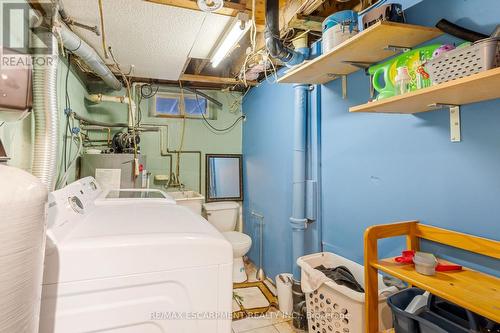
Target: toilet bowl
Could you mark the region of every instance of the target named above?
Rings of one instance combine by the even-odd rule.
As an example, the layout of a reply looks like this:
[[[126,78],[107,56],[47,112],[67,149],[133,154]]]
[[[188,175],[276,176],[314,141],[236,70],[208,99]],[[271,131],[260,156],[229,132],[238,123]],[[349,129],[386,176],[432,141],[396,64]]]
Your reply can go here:
[[[243,233],[234,231],[230,231],[228,232],[222,232],[223,236],[231,243],[233,250],[233,282],[238,283],[246,281],[248,278],[245,269],[243,260],[243,256],[248,252],[251,246],[252,242],[251,238],[247,235]]]
[[[243,261],[243,257],[250,249],[252,242],[251,238],[245,234],[234,230],[235,229],[238,218],[240,206],[237,202],[221,202],[207,203],[203,205],[207,219],[217,230],[221,232],[224,237],[231,243],[233,251],[233,283],[240,283],[248,280]]]

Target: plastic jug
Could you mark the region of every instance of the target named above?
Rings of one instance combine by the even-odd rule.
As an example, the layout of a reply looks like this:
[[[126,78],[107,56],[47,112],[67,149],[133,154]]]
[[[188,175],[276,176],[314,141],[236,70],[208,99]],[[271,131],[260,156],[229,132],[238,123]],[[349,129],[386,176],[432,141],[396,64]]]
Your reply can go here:
[[[368,69],[368,73],[372,76],[372,81],[374,89],[378,92],[377,100],[391,97],[396,95],[395,82],[398,67],[407,67],[411,81],[409,85],[409,90],[412,91],[417,90],[417,70],[426,60],[431,59],[435,50],[443,45],[441,44],[433,44],[426,46],[408,51],[383,63],[372,66]]]
[[[368,72],[372,77],[372,81],[374,89],[378,92],[377,100],[391,97],[395,95],[395,87],[394,83],[395,71],[394,67],[394,71],[390,68],[395,66],[396,60],[392,59],[383,63],[375,65],[369,67]]]

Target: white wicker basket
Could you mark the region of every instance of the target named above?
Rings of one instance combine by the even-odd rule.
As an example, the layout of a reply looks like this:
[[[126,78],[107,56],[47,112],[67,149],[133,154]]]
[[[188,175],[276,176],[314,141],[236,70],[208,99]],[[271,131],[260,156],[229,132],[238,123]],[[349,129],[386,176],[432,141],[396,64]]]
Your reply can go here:
[[[433,84],[437,84],[464,77],[500,66],[500,38],[488,38],[479,41],[469,46],[464,47],[460,47],[451,51],[442,54],[434,59],[427,61],[424,66],[426,70],[429,74]]]
[[[343,285],[339,285],[331,281],[322,284],[315,292],[306,293],[309,333],[363,333],[365,324],[364,293],[357,292]],[[364,271],[363,266],[333,253],[324,252],[300,257],[297,261],[298,265],[302,268],[301,277],[302,286],[308,285],[308,272],[320,265],[327,267],[345,266],[352,272],[358,282],[364,286]],[[394,287],[389,287],[385,286],[382,280],[382,276],[379,275],[379,316],[380,330],[388,329],[392,327],[392,319],[390,310],[386,303],[386,297],[398,290]]]

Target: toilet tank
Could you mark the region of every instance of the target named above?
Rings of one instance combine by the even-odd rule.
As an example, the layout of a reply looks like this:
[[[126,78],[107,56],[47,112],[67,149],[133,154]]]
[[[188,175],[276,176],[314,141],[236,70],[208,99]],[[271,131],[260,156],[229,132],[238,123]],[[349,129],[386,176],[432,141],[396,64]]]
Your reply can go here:
[[[221,232],[234,231],[235,229],[239,213],[239,204],[236,202],[221,202],[205,203],[203,206],[207,216],[207,220],[213,225]]]

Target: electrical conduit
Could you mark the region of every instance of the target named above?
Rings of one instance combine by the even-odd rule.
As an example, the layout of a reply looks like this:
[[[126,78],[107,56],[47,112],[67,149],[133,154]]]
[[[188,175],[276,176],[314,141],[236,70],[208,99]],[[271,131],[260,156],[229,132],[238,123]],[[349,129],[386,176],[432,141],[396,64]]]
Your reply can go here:
[[[308,91],[308,85],[302,84],[296,84],[294,87],[295,98],[294,115],[294,130],[293,135],[294,139],[293,154],[293,170],[292,205],[292,215],[290,218],[290,222],[292,229],[292,254],[293,266],[292,270],[294,279],[300,282],[300,269],[296,263],[299,257],[304,255],[305,241],[305,231],[307,226],[307,222],[305,208],[306,176],[306,122]]]

